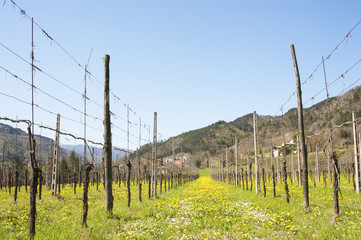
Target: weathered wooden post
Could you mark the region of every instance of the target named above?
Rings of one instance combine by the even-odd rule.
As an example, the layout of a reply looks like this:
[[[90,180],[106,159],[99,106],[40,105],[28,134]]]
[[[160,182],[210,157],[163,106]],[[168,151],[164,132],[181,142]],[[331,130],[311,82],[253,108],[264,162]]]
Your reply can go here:
[[[105,210],[108,212],[112,212],[113,206],[112,183],[112,152],[111,129],[110,109],[109,96],[109,66],[110,56],[106,54],[103,59],[105,76],[104,79],[104,138],[103,155],[105,167],[105,205]]]
[[[9,194],[11,194],[11,189],[12,185],[11,178],[11,173],[9,168],[8,171],[8,184]]]
[[[58,178],[57,173],[58,175],[57,167],[59,159],[59,140],[60,122],[60,114],[57,114],[56,134],[55,139],[54,153],[53,157],[52,172],[52,178],[51,189],[51,193],[52,195],[56,195],[57,180]]]
[[[272,179],[273,193],[273,198],[277,197],[276,196],[276,187],[275,189],[276,185],[275,172],[275,168],[273,164],[272,166]]]
[[[291,51],[293,60],[293,64],[295,73],[296,81],[297,94],[298,110],[298,127],[300,144],[302,155],[302,174],[303,196],[303,205],[306,210],[309,206],[309,199],[308,178],[308,168],[307,151],[305,143],[304,128],[303,117],[303,113],[302,96],[300,79],[297,61],[294,46],[292,43],[291,47]]]
[[[318,184],[320,182],[320,178],[319,165],[319,156],[318,149],[318,145],[316,145],[316,157],[315,168],[315,172]]]
[[[301,172],[300,157],[300,149],[299,134],[297,134],[297,150],[298,166],[298,174],[297,172],[298,185],[301,186]]]
[[[355,175],[356,181],[355,179],[356,187],[356,192],[359,193],[360,187],[359,170],[359,157],[358,152],[357,135],[357,128],[355,118],[355,113],[356,112],[352,111],[353,130],[354,146],[354,161]]]
[[[152,195],[156,196],[157,192],[156,193],[157,183],[156,179],[157,175],[157,112],[154,112],[154,122],[153,135],[153,139],[152,158]]]
[[[160,181],[160,192],[158,193],[162,194],[163,180],[163,175],[161,172]]]
[[[237,152],[238,148],[237,150],[238,144],[236,136],[235,138],[235,185],[237,189],[238,185],[238,150]]]
[[[248,190],[248,172],[249,171],[245,170],[245,174],[246,186],[246,190]]]
[[[254,134],[254,145],[255,163],[255,171],[256,189],[256,195],[258,194],[259,188],[259,182],[258,165],[258,159],[257,142],[257,118],[256,111],[253,112],[253,116]]]
[[[18,201],[17,200],[18,186],[18,182],[19,174],[17,170],[15,172],[15,187],[14,198],[14,202]]]
[[[152,182],[151,177],[152,179],[151,175],[148,175],[148,199],[152,198],[151,197],[151,186]]]
[[[229,172],[228,157],[228,149],[226,146],[226,161],[227,175],[226,179],[227,177],[227,184],[229,184]]]
[[[99,180],[99,173],[97,170],[96,175],[96,189],[98,192]]]
[[[252,172],[252,161],[249,161],[249,171],[250,185],[250,190],[251,192],[253,187]]]

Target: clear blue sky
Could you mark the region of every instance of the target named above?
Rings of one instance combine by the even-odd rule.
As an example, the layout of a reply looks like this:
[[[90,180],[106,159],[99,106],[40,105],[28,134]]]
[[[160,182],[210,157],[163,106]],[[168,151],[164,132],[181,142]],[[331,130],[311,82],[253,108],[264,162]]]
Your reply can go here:
[[[139,115],[130,114],[131,122],[138,122],[141,115],[143,123],[153,124],[153,111],[158,111],[158,129],[164,139],[187,131],[204,127],[219,120],[231,121],[255,110],[262,115],[280,114],[279,109],[295,89],[295,80],[289,44],[295,44],[301,76],[301,80],[305,80],[321,61],[321,56],[327,56],[361,18],[361,4],[360,0],[348,1],[214,1],[206,0],[156,1],[24,1],[16,0],[17,4],[84,66],[92,49],[89,70],[98,80],[103,81],[103,67],[102,56],[110,54],[110,84],[112,91]],[[34,35],[36,66],[80,92],[84,89],[84,71],[53,42],[35,26]],[[31,22],[18,11],[9,0],[0,9],[0,42],[30,62],[31,48]],[[327,78],[331,82],[361,58],[361,23],[326,63]],[[35,85],[80,110],[84,108],[82,97],[61,85],[38,71],[35,75]],[[0,65],[27,81],[31,82],[31,67],[0,45]],[[1,92],[12,95],[26,101],[31,101],[31,88],[0,69]],[[83,115],[36,91],[34,103],[79,122],[83,121]],[[114,128],[113,144],[122,147],[126,147],[126,135],[121,129],[126,130],[126,109],[123,104],[113,98],[111,104],[112,111],[123,119],[113,119],[113,123],[120,128]],[[6,117],[31,119],[31,107],[0,95],[1,116]],[[304,102],[325,86],[321,67],[303,87]],[[335,96],[360,77],[361,62],[343,79],[330,87],[330,96]],[[88,96],[98,104],[103,104],[103,87],[94,79],[88,80]],[[35,107],[35,121],[55,128],[56,117]],[[83,137],[83,127],[79,124],[62,119],[61,125],[63,130]],[[88,101],[88,114],[102,118],[104,110]],[[88,127],[88,138],[102,142],[102,132]],[[93,127],[103,129],[101,121],[88,118],[87,122]],[[138,148],[138,140],[131,135],[130,149]],[[296,106],[296,97],[285,106],[285,110]],[[138,136],[138,126],[131,125],[131,134]],[[53,138],[55,133],[42,129],[42,134]],[[326,96],[323,91],[313,103],[323,100]],[[62,143],[75,143],[70,137],[63,138]],[[142,136],[148,140],[148,130],[142,128]],[[311,106],[313,102],[308,102],[305,107]],[[40,130],[36,128],[37,135]]]

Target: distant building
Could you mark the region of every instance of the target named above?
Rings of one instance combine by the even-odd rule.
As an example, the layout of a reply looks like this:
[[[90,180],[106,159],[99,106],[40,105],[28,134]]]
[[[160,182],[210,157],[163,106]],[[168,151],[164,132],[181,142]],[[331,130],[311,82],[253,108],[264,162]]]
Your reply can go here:
[[[173,159],[171,158],[167,159],[165,159],[164,162],[164,164],[173,164]]]
[[[296,142],[295,144],[294,140],[291,140],[291,141],[287,143],[283,143],[281,146],[277,146],[273,147],[273,156],[276,157],[283,156],[283,152],[282,154],[281,149],[284,147],[289,148],[293,146],[296,146]],[[297,153],[297,151],[293,152],[296,153]]]

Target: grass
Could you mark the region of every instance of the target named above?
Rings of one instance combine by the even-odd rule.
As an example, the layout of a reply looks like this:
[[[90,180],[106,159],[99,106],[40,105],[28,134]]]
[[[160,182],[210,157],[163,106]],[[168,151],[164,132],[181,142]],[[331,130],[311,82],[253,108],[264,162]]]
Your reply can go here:
[[[123,184],[120,188],[114,184],[114,209],[113,214],[106,213],[104,209],[104,194],[102,186],[98,192],[93,185],[89,192],[89,204],[88,229],[81,225],[82,203],[82,191],[78,188],[75,195],[70,185],[61,190],[61,197],[51,197],[49,190],[44,189],[43,200],[39,201],[37,207],[38,211],[36,239],[306,239],[310,238],[319,239],[361,239],[361,229],[357,226],[361,225],[361,197],[354,192],[351,184],[342,177],[342,197],[340,198],[341,220],[338,224],[334,224],[331,220],[333,213],[332,186],[329,182],[327,188],[320,184],[316,188],[310,183],[310,207],[307,211],[302,208],[302,188],[295,184],[290,185],[291,203],[287,204],[283,194],[283,185],[279,182],[277,186],[277,198],[272,198],[271,193],[271,185],[267,185],[267,195],[265,199],[262,194],[256,195],[252,192],[210,179],[208,170],[203,170],[199,179],[176,188],[148,201],[147,192],[147,187],[143,187],[143,203],[138,202],[137,186],[132,186],[132,201],[131,208],[126,208],[126,189]],[[28,226],[29,196],[22,187],[17,203],[13,202],[12,196],[4,190],[0,191],[0,239],[28,239]]]

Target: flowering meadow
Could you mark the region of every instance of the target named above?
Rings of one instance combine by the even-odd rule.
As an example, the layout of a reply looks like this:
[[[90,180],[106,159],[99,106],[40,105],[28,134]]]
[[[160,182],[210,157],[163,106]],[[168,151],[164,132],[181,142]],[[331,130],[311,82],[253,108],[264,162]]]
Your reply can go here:
[[[277,188],[277,196],[273,199],[271,185],[267,185],[267,195],[264,199],[263,194],[256,196],[255,192],[248,191],[213,180],[208,175],[208,170],[203,170],[199,179],[176,188],[148,200],[147,187],[143,187],[143,203],[138,202],[137,186],[132,186],[132,200],[131,207],[127,209],[126,189],[124,185],[118,186],[114,184],[114,209],[112,214],[108,214],[104,209],[104,192],[101,185],[98,192],[94,186],[90,186],[89,193],[89,205],[88,228],[81,225],[82,203],[82,189],[78,189],[75,195],[70,184],[61,189],[60,196],[52,197],[49,190],[44,187],[42,200],[37,201],[36,239],[355,239],[361,239],[361,197],[354,192],[352,186],[346,180],[342,179],[340,203],[340,222],[336,224],[332,223],[333,208],[331,183],[326,188],[321,185],[315,187],[310,184],[310,207],[307,211],[302,208],[302,188],[295,184],[290,185],[291,202],[287,205],[283,192],[283,185],[278,181]],[[22,186],[17,202],[14,204],[13,197],[3,188],[0,192],[0,239],[29,239],[29,225],[28,221],[29,207],[29,195]]]

